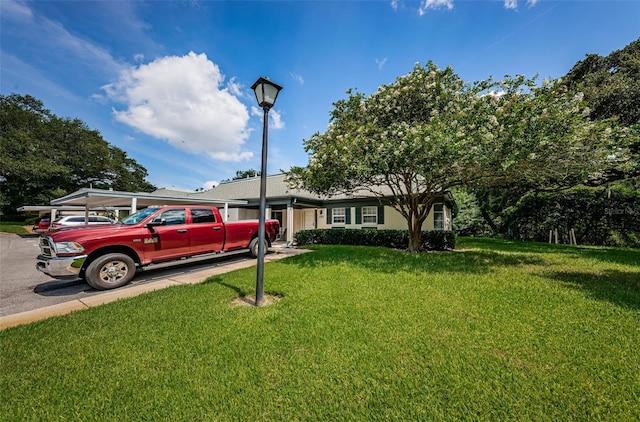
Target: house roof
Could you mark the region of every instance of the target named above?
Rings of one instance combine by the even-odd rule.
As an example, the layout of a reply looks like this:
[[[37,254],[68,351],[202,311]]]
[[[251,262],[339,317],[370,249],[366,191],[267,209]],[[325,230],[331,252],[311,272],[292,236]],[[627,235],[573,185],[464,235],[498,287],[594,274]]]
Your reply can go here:
[[[223,199],[230,199],[259,200],[260,196],[260,187],[261,177],[255,177],[235,180],[223,183],[210,190],[201,193],[197,192],[189,195],[192,197],[201,197],[205,198],[212,197]],[[305,190],[290,189],[285,180],[286,175],[282,174],[267,176],[266,191],[266,197],[270,198],[293,197],[317,201],[323,199]]]
[[[154,195],[172,197],[188,197],[189,195],[194,193],[194,191],[181,190],[166,188],[161,188],[154,191],[153,194]]]
[[[351,194],[338,194],[331,196],[322,196],[316,195],[306,190],[298,189],[290,189],[287,182],[285,174],[271,175],[267,177],[266,196],[270,201],[277,198],[293,198],[318,203],[319,206],[323,203],[342,202],[357,199],[377,198],[369,190],[360,190],[356,191]],[[258,176],[249,178],[235,180],[223,183],[205,192],[200,192],[190,193],[188,197],[194,197],[205,198],[214,197],[220,199],[241,199],[251,202],[259,201],[260,195],[260,186],[261,178]],[[380,185],[378,189],[382,197],[394,195],[389,187],[385,185]],[[449,192],[443,192],[442,194],[446,200],[454,201]]]

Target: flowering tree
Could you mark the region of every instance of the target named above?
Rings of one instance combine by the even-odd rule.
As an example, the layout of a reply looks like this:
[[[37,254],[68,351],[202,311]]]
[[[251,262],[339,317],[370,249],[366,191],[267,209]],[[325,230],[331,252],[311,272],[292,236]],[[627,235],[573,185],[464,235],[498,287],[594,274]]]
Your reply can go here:
[[[592,170],[592,164],[605,158],[596,125],[582,116],[581,98],[569,96],[560,84],[555,82],[536,89],[534,81],[518,77],[496,82],[488,80],[466,85],[450,67],[440,69],[430,61],[424,68],[417,64],[410,73],[397,79],[393,84],[382,86],[369,98],[358,92],[348,91],[348,98],[335,103],[328,130],[304,141],[305,149],[310,155],[308,167],[293,167],[288,174],[289,183],[294,187],[303,188],[318,194],[351,193],[364,190],[381,199],[385,198],[406,220],[410,238],[409,251],[420,251],[420,231],[434,202],[447,190],[458,185],[483,186],[526,180],[555,180],[560,178],[577,177]]]

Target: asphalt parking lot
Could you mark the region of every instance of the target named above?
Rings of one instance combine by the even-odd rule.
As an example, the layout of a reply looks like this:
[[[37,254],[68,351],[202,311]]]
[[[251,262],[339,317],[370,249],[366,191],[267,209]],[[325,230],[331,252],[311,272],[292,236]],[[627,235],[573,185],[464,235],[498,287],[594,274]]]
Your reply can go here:
[[[22,235],[0,234],[0,317],[36,309],[106,293],[92,288],[80,279],[74,280],[56,280],[36,270],[36,258],[39,253],[38,242],[38,235]],[[211,260],[198,263],[148,271],[139,271],[131,283],[119,289],[126,289],[138,285],[174,276],[218,267],[238,262],[251,260],[245,253],[239,254],[229,253]]]
[[[138,272],[130,284],[117,289],[106,291],[97,291],[81,280],[56,280],[36,270],[36,258],[39,253],[38,235],[20,235],[0,233],[0,329],[88,307],[170,286],[180,284],[201,282],[209,276],[255,265],[256,260],[251,258],[243,251],[227,253],[214,258],[200,262]],[[273,248],[271,253],[265,257],[265,261],[275,260],[294,254],[305,252],[305,250]]]

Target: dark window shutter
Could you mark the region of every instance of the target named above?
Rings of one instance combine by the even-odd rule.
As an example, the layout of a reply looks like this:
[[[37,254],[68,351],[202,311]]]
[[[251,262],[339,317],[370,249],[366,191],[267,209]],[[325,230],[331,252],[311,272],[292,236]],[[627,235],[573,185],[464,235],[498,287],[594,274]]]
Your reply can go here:
[[[346,207],[345,210],[346,220],[345,224],[351,224],[351,209],[350,207]]]
[[[378,206],[377,219],[377,223],[380,224],[384,224],[384,206]]]
[[[326,210],[326,224],[328,225],[332,224],[332,209],[328,208]]]
[[[362,211],[361,207],[357,207],[355,208],[356,214],[356,224],[362,224]]]

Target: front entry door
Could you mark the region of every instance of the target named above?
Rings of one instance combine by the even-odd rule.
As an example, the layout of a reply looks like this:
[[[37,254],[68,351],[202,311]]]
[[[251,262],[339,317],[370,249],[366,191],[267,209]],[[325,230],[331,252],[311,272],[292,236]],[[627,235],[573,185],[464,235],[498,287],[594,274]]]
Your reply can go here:
[[[306,230],[312,230],[316,228],[315,219],[315,210],[304,210],[303,215],[303,229]]]

